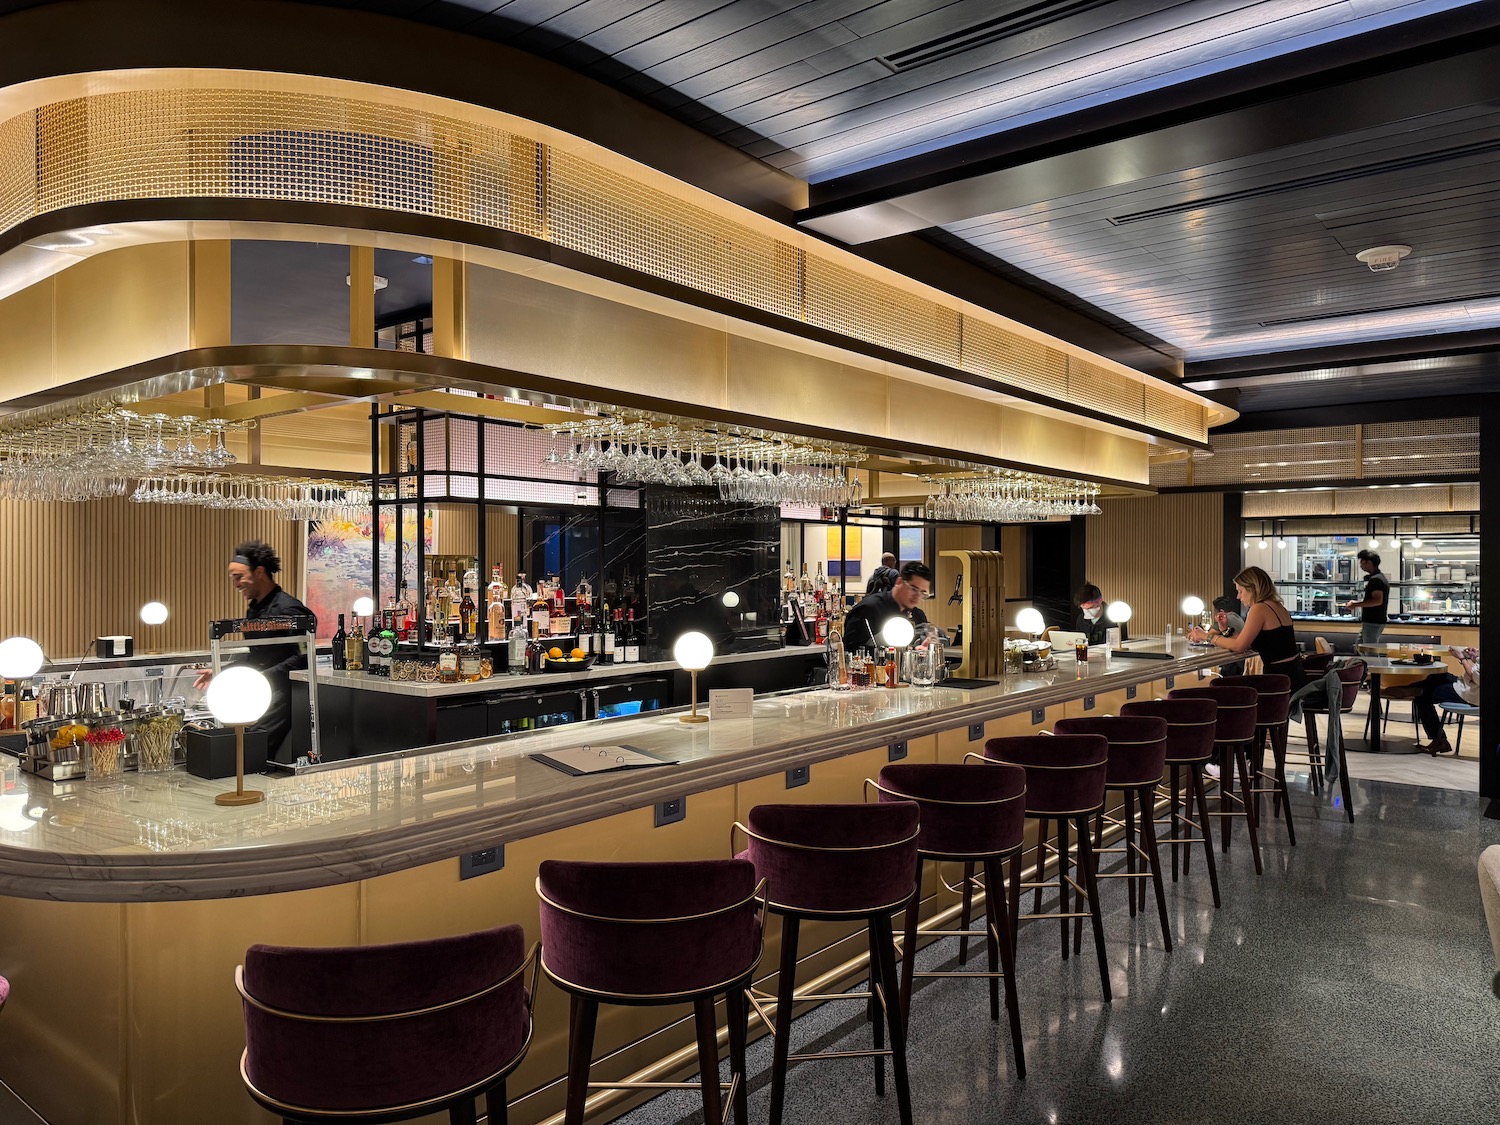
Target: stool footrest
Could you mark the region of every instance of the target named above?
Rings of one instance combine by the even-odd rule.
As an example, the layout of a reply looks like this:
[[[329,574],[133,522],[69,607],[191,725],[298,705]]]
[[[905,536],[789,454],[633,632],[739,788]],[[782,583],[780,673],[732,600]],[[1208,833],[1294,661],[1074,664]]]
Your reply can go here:
[[[816,1053],[792,1053],[787,1056],[789,1062],[819,1061],[841,1059],[873,1057],[890,1057],[893,1053],[891,1048],[842,1051],[832,1051]]]

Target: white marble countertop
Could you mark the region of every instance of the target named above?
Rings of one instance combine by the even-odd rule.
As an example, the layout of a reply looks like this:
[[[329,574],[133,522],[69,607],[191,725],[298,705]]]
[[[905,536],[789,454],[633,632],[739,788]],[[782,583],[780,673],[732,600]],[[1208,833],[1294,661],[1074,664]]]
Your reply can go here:
[[[479,681],[449,684],[392,680],[356,672],[319,669],[318,684],[421,698],[439,698],[510,691],[533,691],[541,688],[568,687],[631,676],[678,671],[675,660],[649,662],[598,664],[579,672],[512,675],[503,672]],[[790,647],[715,656],[713,666],[796,656],[821,656],[824,649],[820,646]],[[291,679],[306,681],[306,671],[292,671]]]
[[[265,802],[245,807],[218,807],[213,796],[232,788],[232,781],[204,781],[179,771],[155,776],[125,775],[123,781],[54,783],[23,773],[7,760],[0,783],[0,894],[78,901],[150,901],[233,897],[335,884],[411,867],[845,754],[1219,664],[1221,657],[1176,645],[1173,661],[1117,658],[1080,665],[1061,660],[1056,671],[1006,677],[992,687],[877,690],[836,693],[826,689],[757,697],[751,718],[685,725],[675,711],[560,727],[361,762],[297,777],[255,777],[246,785],[266,792]],[[678,763],[664,767],[575,778],[530,759],[532,752],[622,742]]]

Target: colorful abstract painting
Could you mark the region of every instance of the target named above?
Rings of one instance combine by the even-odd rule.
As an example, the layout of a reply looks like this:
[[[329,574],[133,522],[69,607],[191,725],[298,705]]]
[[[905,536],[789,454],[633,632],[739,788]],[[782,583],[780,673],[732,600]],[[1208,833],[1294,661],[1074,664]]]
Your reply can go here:
[[[368,516],[355,521],[316,521],[308,525],[305,602],[318,618],[318,639],[327,640],[336,631],[338,613],[351,614],[355,599],[371,595],[372,526]],[[407,508],[401,535],[405,579],[414,586],[416,561],[416,512]],[[394,560],[389,550],[382,550],[381,588],[383,595],[396,591]],[[379,540],[384,544],[394,541],[395,511],[382,509]],[[433,515],[430,509],[424,513],[423,527],[424,551],[430,552],[433,544]]]

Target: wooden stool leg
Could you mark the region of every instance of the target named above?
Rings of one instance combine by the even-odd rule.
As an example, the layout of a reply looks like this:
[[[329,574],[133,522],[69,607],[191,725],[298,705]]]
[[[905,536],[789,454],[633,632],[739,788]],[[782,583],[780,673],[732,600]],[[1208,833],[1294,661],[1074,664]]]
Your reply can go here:
[[[1220,776],[1218,780],[1219,796],[1219,810],[1221,814],[1233,811],[1235,766],[1236,756],[1231,745],[1226,743],[1218,745]],[[1221,852],[1227,854],[1230,848],[1231,834],[1230,816],[1220,815],[1221,839]]]
[[[461,1099],[449,1107],[449,1125],[477,1125],[477,1118],[476,1103],[473,1097]]]
[[[872,919],[878,950],[878,965],[885,1001],[883,1005],[890,1035],[894,1079],[897,1093],[899,1117],[902,1125],[914,1125],[908,1075],[906,1044],[906,1029],[894,997],[896,973],[892,925],[890,915],[880,914]]]
[[[1164,891],[1159,850],[1154,821],[1151,816],[1143,812],[1141,820],[1144,846],[1148,859],[1163,934],[1165,949],[1170,953],[1174,947]],[[1136,791],[1136,795],[1144,810],[1154,807],[1155,784]]]
[[[959,929],[965,931],[969,930],[971,926],[972,911],[974,864],[967,861],[964,866],[964,872],[960,922]],[[967,963],[969,938],[966,934],[960,937],[959,952],[959,962],[961,966]],[[919,876],[917,887],[921,888],[919,859]],[[902,990],[907,991],[905,983]]]
[[[1003,896],[1004,888],[1002,883],[997,890],[992,886],[997,865],[991,858],[986,858],[983,867],[985,877],[984,896],[986,917],[985,922],[985,942],[987,955],[988,981],[990,996],[990,1019],[999,1022],[999,979],[997,975],[1000,971],[1000,935],[1005,934],[1008,928],[1008,918]]]
[[[905,911],[904,940],[901,953],[902,965],[900,988],[900,1000],[903,1019],[909,1020],[917,940],[919,908],[924,867],[924,859],[919,855],[917,862],[915,885],[917,889]],[[973,869],[973,864],[966,864],[965,898],[967,906],[971,885],[967,879]],[[965,909],[961,930],[969,927],[969,911]],[[879,1017],[871,1008],[872,1019]]]
[[[1190,779],[1191,799],[1195,799],[1198,812],[1198,825],[1208,869],[1214,904],[1217,909],[1221,906],[1220,890],[1210,832],[1211,821],[1208,810],[1202,765],[1194,765],[1191,769]]]
[[[1098,896],[1095,861],[1084,823],[1084,817],[1079,816],[1079,866],[1083,872],[1085,890],[1089,903],[1089,909],[1101,979],[1104,1002],[1111,1002],[1112,998],[1101,913]]]
[[[565,1112],[565,1125],[583,1125],[593,1044],[597,1025],[598,1001],[591,998],[573,995],[570,1006],[569,1063]]]
[[[785,916],[782,920],[782,943],[778,981],[774,1036],[769,1120],[771,1125],[782,1125],[783,1118],[797,956],[797,947],[800,919],[794,916]]]
[[[705,1123],[712,1125],[723,1121],[722,1093],[719,1081],[719,1068],[717,1030],[714,998],[710,996],[699,996],[694,1002],[694,1011],[700,1073],[700,1086]]]
[[[1263,865],[1259,845],[1257,820],[1248,769],[1248,762],[1242,752],[1234,755],[1239,774],[1242,799],[1245,810],[1245,817],[1256,874],[1263,875]]]
[[[1179,849],[1178,845],[1179,835],[1179,765],[1173,764],[1169,767],[1170,789],[1169,832],[1172,872],[1172,880],[1175,884],[1179,878]]]
[[[1022,859],[1024,848],[1019,848],[1011,855],[1009,889],[1010,905],[1012,953],[1016,954],[1020,919],[1020,899],[1022,875]]]
[[[1004,886],[1002,861],[995,856],[985,861],[986,892],[988,917],[997,942],[1005,989],[1005,1001],[1009,1016],[1010,1030],[1017,1078],[1025,1078],[1024,1047],[1019,1015],[1019,1007],[1016,985],[1016,966],[1014,940],[1011,923],[1002,895]]]
[[[884,1013],[881,1008],[881,998],[877,983],[876,971],[879,959],[878,934],[872,918],[867,924],[870,958],[869,999],[867,1003],[867,1015],[871,1025],[873,1050],[880,1051],[884,1049]],[[883,1096],[885,1091],[885,1074],[883,1057],[876,1055],[871,1058],[876,1095]],[[899,990],[893,979],[892,986],[886,994],[886,1003],[893,1003],[899,1007],[901,1002]]]
[[[1123,805],[1125,826],[1124,831],[1124,842],[1127,874],[1134,876],[1136,868],[1136,851],[1135,847],[1136,835],[1136,803],[1131,792],[1127,791],[1123,795]],[[1138,880],[1131,878],[1126,881],[1128,892],[1128,906],[1129,916],[1133,918],[1137,916],[1136,893],[1136,884]],[[1100,845],[1096,834],[1096,848]],[[1102,824],[1102,813],[1099,820]]]
[[[1270,731],[1273,754],[1275,758],[1276,778],[1279,800],[1284,811],[1289,843],[1292,847],[1296,845],[1295,828],[1293,820],[1286,766],[1287,750],[1287,743],[1289,732],[1287,724],[1281,724]]]
[[[1057,817],[1058,863],[1059,913],[1064,915],[1070,912],[1071,896],[1067,878],[1069,869],[1069,821],[1067,817]],[[1065,917],[1060,919],[1061,957],[1065,962],[1069,957],[1069,930],[1068,921]],[[1079,818],[1079,827],[1086,836],[1087,830],[1083,818]]]
[[[1034,890],[1034,897],[1031,913],[1036,914],[1041,913],[1042,893],[1042,888],[1041,884],[1045,882],[1045,867],[1047,860],[1047,853],[1046,849],[1050,831],[1050,821],[1044,817],[1038,820],[1036,879],[1037,885]]]
[[[726,998],[726,1008],[731,1066],[731,1081],[736,1081],[733,1100],[733,1120],[736,1125],[748,1125],[748,1077],[746,1069],[746,1057],[749,1005],[745,990],[749,982],[740,982],[729,989]]]
[[[485,1094],[486,1116],[487,1125],[508,1125],[508,1097],[506,1080],[501,1081],[488,1089]]]
[[[1339,761],[1339,778],[1342,797],[1348,822],[1354,823],[1354,813],[1352,803],[1351,788],[1343,740],[1341,738],[1338,751]],[[1330,716],[1330,722],[1337,721],[1334,716]]]

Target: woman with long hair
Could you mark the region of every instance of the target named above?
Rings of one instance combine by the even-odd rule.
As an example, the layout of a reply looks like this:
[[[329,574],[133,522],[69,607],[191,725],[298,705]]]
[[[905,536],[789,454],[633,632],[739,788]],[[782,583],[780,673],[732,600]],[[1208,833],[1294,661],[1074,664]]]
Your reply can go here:
[[[1249,566],[1235,576],[1234,582],[1241,603],[1247,606],[1244,628],[1232,637],[1194,627],[1189,636],[1196,643],[1207,643],[1231,653],[1255,652],[1261,656],[1266,674],[1288,675],[1294,693],[1306,681],[1290,613],[1283,604],[1269,575],[1261,567]]]

